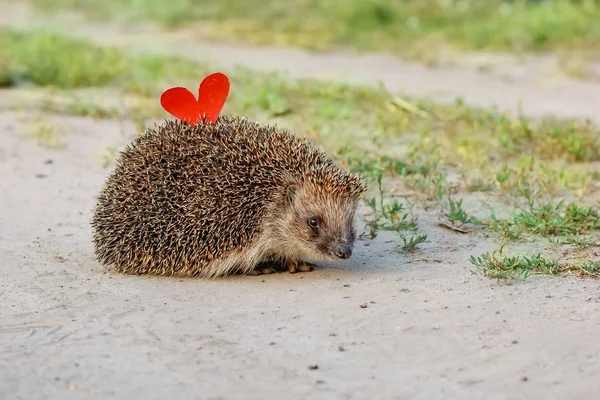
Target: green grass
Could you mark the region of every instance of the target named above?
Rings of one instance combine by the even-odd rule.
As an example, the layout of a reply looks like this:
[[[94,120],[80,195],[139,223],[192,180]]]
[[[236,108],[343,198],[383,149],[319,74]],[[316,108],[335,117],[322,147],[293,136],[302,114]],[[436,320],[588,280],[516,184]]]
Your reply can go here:
[[[460,225],[472,224],[476,225],[480,225],[483,223],[475,217],[470,215],[464,210],[463,205],[463,199],[456,200],[449,196],[448,197],[448,210],[443,214],[449,221],[453,225],[460,222]]]
[[[417,221],[406,208],[404,204],[397,199],[393,198],[391,199],[387,198],[385,190],[383,186],[383,174],[377,175],[377,187],[378,193],[371,197],[366,198],[367,204],[371,207],[372,213],[367,216],[366,227],[368,228],[371,239],[376,238],[378,230],[392,231],[396,232],[417,230]]]
[[[524,279],[534,275],[560,275],[573,274],[581,276],[594,277],[600,277],[600,260],[596,259],[589,259],[572,263],[566,262],[562,262],[557,259],[545,257],[540,253],[530,256],[517,255],[513,256],[507,256],[503,254],[502,248],[490,253],[486,253],[477,257],[471,256],[470,261],[475,268],[473,272],[494,279]]]
[[[61,89],[69,89],[101,86],[111,84],[120,84],[132,90],[144,91],[163,79],[172,79],[178,76],[189,77],[198,74],[197,65],[180,59],[172,61],[155,57],[130,57],[115,48],[94,46],[87,42],[44,31],[24,32],[4,29],[0,31],[0,60],[5,60],[6,75],[11,75],[13,83],[25,81],[41,86],[49,86]]]
[[[550,199],[535,191],[515,194],[515,196],[521,195],[526,201],[528,205],[514,210],[512,219],[498,219],[492,213],[492,220],[489,225],[495,231],[501,233],[506,237],[514,239],[520,238],[523,233],[548,237],[562,236],[566,240],[561,244],[577,243],[577,237],[591,233],[600,229],[600,209],[596,206],[582,206],[573,201],[567,205],[563,199],[559,200]]]
[[[556,260],[552,259],[548,259],[539,254],[532,256],[511,256],[497,255],[494,253],[486,253],[478,257],[471,256],[470,262],[475,266],[476,272],[490,278],[500,279],[515,278],[526,278],[533,274],[554,275],[563,272],[563,266]]]
[[[532,206],[525,210],[519,212],[514,219],[514,224],[522,226],[531,233],[544,236],[573,235],[578,235],[588,233],[594,230],[600,229],[600,217],[598,213],[598,209],[593,207],[583,207],[573,203],[566,205],[561,201],[557,203],[550,201],[537,206]]]
[[[426,239],[426,235],[404,236],[419,229],[416,212],[436,211],[449,222],[444,226],[466,233],[461,227],[467,224],[476,225],[509,241],[522,239],[523,235],[563,238],[561,242],[550,242],[555,246],[575,245],[582,248],[592,248],[596,243],[583,236],[596,233],[600,227],[598,206],[582,206],[576,201],[566,203],[559,200],[558,194],[570,193],[576,198],[584,198],[600,184],[600,132],[592,123],[579,121],[537,120],[474,108],[459,100],[452,104],[442,104],[390,94],[384,91],[310,80],[294,81],[281,76],[239,68],[228,72],[233,87],[223,112],[247,116],[266,123],[276,123],[321,145],[343,165],[364,175],[372,188],[364,200],[371,210],[364,220],[366,237],[374,238],[383,230],[399,237],[398,251],[411,252]],[[194,92],[199,80],[216,68],[180,58],[127,54],[114,48],[97,47],[89,43],[43,32],[20,32],[0,29],[0,81],[13,85],[35,85],[48,88],[48,99],[40,104],[44,111],[97,118],[116,118],[137,121],[141,127],[150,120],[167,117],[158,102],[160,93],[168,87],[184,85]],[[511,258],[482,257],[477,264],[490,277],[508,276],[517,272],[550,273],[569,271],[563,264],[556,265],[542,255]],[[480,221],[462,199],[478,194],[502,202],[504,209],[514,210],[508,217]],[[102,88],[115,91],[128,100],[123,108],[86,98],[80,91],[90,88]],[[50,147],[61,133],[42,124],[31,131],[39,143]],[[101,165],[109,165],[115,149],[109,149],[98,156]],[[573,263],[579,271],[597,271],[597,263]]]
[[[127,68],[126,59],[115,49],[106,49],[90,46],[85,42],[66,38],[56,35],[42,33],[34,34],[6,31],[0,37],[0,47],[2,54],[2,58],[10,60],[13,68],[15,79],[26,80],[41,86],[51,85],[67,89],[81,87],[103,85],[124,74]]]
[[[418,245],[427,242],[428,238],[426,234],[424,235],[412,235],[414,236],[399,235],[402,242],[398,247],[399,251],[408,253],[412,252],[416,250]]]
[[[571,1],[563,0],[529,1],[525,0],[507,1],[493,0],[431,1],[413,0],[401,1],[379,0],[202,0],[173,0],[166,2],[159,0],[115,0],[93,1],[63,0],[32,0],[41,8],[52,12],[58,7],[80,9],[95,18],[116,19],[127,22],[154,21],[168,27],[194,26],[217,39],[232,39],[261,44],[285,44],[320,49],[342,46],[363,50],[383,50],[421,58],[429,54],[450,49],[537,51],[561,48],[586,47],[600,48],[600,30],[597,23],[600,19],[600,3],[596,0]]]
[[[487,277],[498,279],[517,278],[526,278],[533,274],[555,275],[562,272],[563,268],[559,262],[555,260],[545,258],[540,254],[532,256],[506,256],[486,253],[478,257],[471,256],[470,262],[476,267],[476,272]]]
[[[425,191],[432,187],[431,197],[442,198],[445,185],[442,167],[483,172],[476,178],[478,187],[488,190],[496,186],[505,191],[518,191],[524,181],[539,181],[542,174],[554,179],[556,188],[568,187],[569,182],[592,178],[579,174],[576,180],[574,173],[564,166],[574,162],[600,161],[600,133],[594,125],[578,121],[532,120],[522,116],[517,118],[491,110],[476,109],[459,100],[454,104],[443,105],[421,100],[394,96],[382,91],[320,82],[312,80],[288,81],[285,77],[241,69],[228,73],[232,81],[232,89],[225,111],[250,114],[257,118],[277,121],[301,133],[322,139],[340,131],[353,140],[358,136],[371,142],[363,151],[356,146],[344,147],[345,141],[335,149],[340,157],[350,168],[362,170],[373,180],[380,173],[395,176],[408,176],[412,187]],[[110,47],[98,47],[86,42],[43,32],[20,32],[0,30],[0,76],[10,77],[12,83],[29,83],[63,90],[109,85],[154,101],[165,88],[174,85],[185,85],[194,91],[199,79],[215,69],[209,66],[174,57],[129,55]],[[390,148],[405,150],[402,159],[393,152],[384,151]],[[159,108],[149,113],[163,116]],[[97,108],[95,114],[103,114]]]
[[[402,161],[378,152],[366,157],[354,148],[342,155],[351,163],[371,163],[371,170],[409,175],[415,172],[429,179],[413,181],[415,187],[432,184],[428,180],[441,180],[434,175],[440,163],[460,168],[487,168],[512,161],[523,154],[530,154],[540,160],[564,160],[572,163],[600,160],[600,136],[594,125],[571,121],[533,121],[524,117],[514,118],[498,112],[473,108],[459,101],[455,104],[444,105],[392,96],[384,91],[352,87],[309,80],[291,81],[269,74],[240,69],[230,74],[233,90],[226,106],[233,110],[281,121],[305,132],[325,136],[331,131],[345,131],[349,138],[359,132],[368,132],[373,139],[373,146],[408,146],[408,159]],[[42,32],[28,33],[0,31],[0,60],[7,60],[8,69],[4,74],[19,82],[29,81],[37,85],[65,89],[111,85],[145,96],[156,97],[170,85],[188,85],[192,91],[200,78],[213,70],[209,66],[174,57],[144,56],[127,55],[114,48],[94,46],[86,42]]]

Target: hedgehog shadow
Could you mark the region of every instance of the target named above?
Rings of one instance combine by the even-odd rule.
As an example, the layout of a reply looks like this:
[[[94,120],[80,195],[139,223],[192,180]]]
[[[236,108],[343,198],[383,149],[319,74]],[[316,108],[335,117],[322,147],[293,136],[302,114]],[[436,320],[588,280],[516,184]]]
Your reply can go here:
[[[302,279],[320,279],[336,278],[352,276],[362,276],[375,275],[380,276],[398,272],[406,269],[413,257],[408,255],[398,253],[389,241],[358,241],[353,255],[351,259],[340,261],[326,261],[316,262],[316,268],[310,272],[302,272],[291,274],[286,271],[278,271],[274,273],[265,275],[258,275],[259,278],[276,279],[283,277],[302,277]],[[245,275],[234,275],[239,277]]]

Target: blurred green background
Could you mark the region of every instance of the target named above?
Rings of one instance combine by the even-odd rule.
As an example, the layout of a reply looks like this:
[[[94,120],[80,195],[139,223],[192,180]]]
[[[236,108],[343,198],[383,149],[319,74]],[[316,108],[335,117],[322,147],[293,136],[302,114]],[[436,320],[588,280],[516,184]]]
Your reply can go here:
[[[131,22],[151,20],[168,27],[179,27],[196,24],[210,24],[214,37],[233,38],[247,42],[288,44],[319,49],[342,46],[365,50],[385,50],[403,53],[414,52],[413,43],[425,40],[429,42],[443,42],[465,49],[534,51],[553,49],[563,46],[583,46],[600,47],[600,1],[596,0],[519,0],[511,1],[489,0],[267,0],[87,0],[34,0],[39,7],[49,10],[59,7],[83,10],[91,17],[101,19],[114,19]]]

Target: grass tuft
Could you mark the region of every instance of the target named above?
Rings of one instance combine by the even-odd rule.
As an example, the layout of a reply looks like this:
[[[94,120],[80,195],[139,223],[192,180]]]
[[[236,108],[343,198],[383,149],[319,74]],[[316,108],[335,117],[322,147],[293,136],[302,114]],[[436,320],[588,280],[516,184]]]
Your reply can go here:
[[[498,279],[518,279],[516,278],[525,279],[534,274],[556,275],[564,271],[564,267],[556,260],[548,259],[539,254],[532,256],[503,256],[501,250],[498,255],[496,252],[486,253],[477,257],[471,256],[470,261],[475,267],[475,272],[489,278]]]
[[[563,200],[556,203],[551,201],[538,205],[530,205],[529,209],[523,210],[518,212],[514,219],[514,224],[522,227],[531,233],[546,236],[571,235],[578,235],[592,231],[600,228],[600,217],[597,209],[590,207],[583,207],[573,203],[564,206]]]
[[[481,221],[475,217],[468,214],[463,208],[463,199],[456,200],[449,196],[448,199],[449,209],[444,215],[449,221],[453,226],[459,221],[462,225],[471,224],[478,225],[482,225]]]
[[[417,230],[416,218],[412,217],[409,211],[406,211],[405,206],[396,199],[387,199],[382,182],[383,175],[379,175],[377,179],[378,191],[377,195],[366,199],[367,204],[371,207],[371,215],[367,217],[366,225],[369,229],[369,234],[372,239],[376,237],[378,230],[392,231],[399,232],[405,230]]]
[[[400,235],[400,239],[402,240],[402,244],[399,245],[398,248],[399,251],[409,253],[415,251],[418,245],[426,242],[428,238],[426,234],[422,235],[416,235],[408,237],[405,235]]]

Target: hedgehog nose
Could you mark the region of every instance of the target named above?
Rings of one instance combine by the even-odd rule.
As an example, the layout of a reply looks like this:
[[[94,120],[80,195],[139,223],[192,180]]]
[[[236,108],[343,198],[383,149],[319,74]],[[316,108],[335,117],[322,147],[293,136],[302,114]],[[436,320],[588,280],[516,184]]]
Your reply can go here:
[[[352,247],[348,245],[344,244],[339,244],[334,251],[335,256],[341,259],[347,259],[351,257],[352,253]]]

